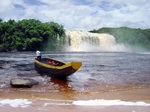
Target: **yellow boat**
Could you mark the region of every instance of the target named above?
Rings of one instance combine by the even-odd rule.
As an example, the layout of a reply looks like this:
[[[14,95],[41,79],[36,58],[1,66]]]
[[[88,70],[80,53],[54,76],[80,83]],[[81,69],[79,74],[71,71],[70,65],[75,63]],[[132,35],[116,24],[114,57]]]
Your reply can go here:
[[[77,71],[82,65],[82,62],[72,62],[66,63],[56,60],[48,58],[42,58],[41,60],[37,60],[35,57],[35,67],[38,72],[47,73],[49,76],[59,78],[65,78],[70,75]]]

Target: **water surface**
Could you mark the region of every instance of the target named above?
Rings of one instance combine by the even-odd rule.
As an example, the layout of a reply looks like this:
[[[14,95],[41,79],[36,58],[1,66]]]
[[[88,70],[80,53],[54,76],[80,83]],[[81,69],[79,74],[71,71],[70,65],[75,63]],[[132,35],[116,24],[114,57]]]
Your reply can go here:
[[[64,62],[77,61],[82,61],[83,65],[77,72],[72,75],[68,77],[67,81],[62,81],[55,79],[51,78],[44,74],[39,74],[34,68],[34,64],[35,52],[18,52],[14,53],[0,53],[0,91],[8,90],[12,89],[10,85],[10,80],[13,78],[22,77],[26,77],[31,78],[36,80],[40,83],[38,86],[34,86],[30,89],[23,89],[19,91],[31,91],[41,93],[45,92],[61,94],[62,93],[64,99],[72,99],[72,97],[79,100],[78,95],[82,94],[86,94],[101,93],[105,91],[116,91],[121,89],[123,90],[129,88],[136,88],[149,87],[150,83],[150,53],[128,53],[122,52],[124,53],[112,52],[43,52],[43,57],[55,58],[56,59]]]

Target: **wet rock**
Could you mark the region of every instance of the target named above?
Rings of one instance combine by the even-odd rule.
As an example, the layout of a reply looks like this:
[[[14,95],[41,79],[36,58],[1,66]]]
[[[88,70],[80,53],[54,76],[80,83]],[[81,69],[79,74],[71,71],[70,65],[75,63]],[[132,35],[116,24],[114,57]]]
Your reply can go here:
[[[35,80],[27,78],[13,78],[15,79],[11,79],[10,83],[12,87],[25,88],[30,88],[34,85],[38,85],[40,83]]]

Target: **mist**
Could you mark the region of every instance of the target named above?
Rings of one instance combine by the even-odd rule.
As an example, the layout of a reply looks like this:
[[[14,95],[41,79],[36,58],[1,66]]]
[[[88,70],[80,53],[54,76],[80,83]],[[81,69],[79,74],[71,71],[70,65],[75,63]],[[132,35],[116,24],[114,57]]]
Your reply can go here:
[[[66,37],[65,44],[63,48],[64,51],[84,51],[88,52],[86,51],[93,52],[102,52],[100,51],[105,52],[106,50],[106,52],[110,51],[108,52],[126,52],[131,51],[131,49],[123,44],[124,43],[118,43],[116,42],[116,38],[113,36],[109,34],[104,33],[98,34],[100,33],[94,33],[86,32],[75,30],[66,30]]]

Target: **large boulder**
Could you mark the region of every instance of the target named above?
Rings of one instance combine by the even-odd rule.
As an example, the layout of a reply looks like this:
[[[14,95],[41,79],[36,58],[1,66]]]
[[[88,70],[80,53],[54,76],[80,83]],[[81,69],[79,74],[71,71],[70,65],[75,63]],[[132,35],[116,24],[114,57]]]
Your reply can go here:
[[[13,78],[15,79],[11,79],[10,83],[12,87],[16,87],[20,88],[25,87],[30,88],[34,85],[38,85],[39,83],[35,80],[27,78]]]

